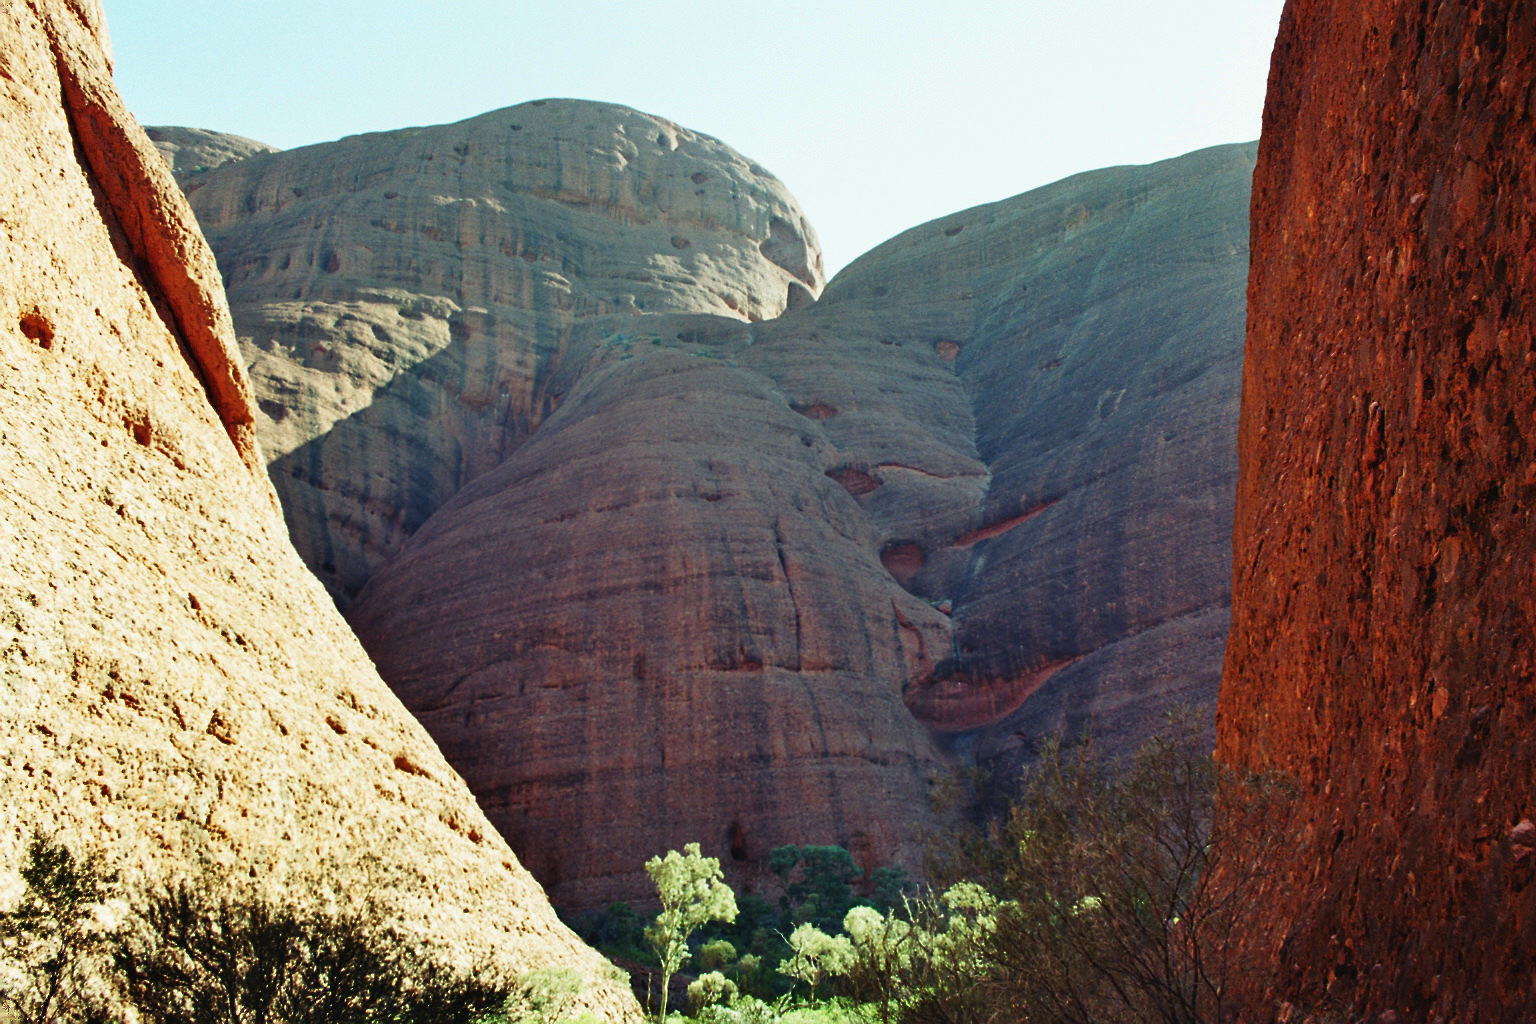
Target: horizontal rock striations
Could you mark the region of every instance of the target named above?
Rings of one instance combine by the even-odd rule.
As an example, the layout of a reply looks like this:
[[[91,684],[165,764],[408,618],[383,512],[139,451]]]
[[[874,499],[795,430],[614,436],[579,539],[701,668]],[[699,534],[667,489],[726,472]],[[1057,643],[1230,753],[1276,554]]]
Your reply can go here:
[[[1536,608],[1532,585],[1536,497],[1536,265],[1532,128],[1536,73],[1536,23],[1526,5],[1505,0],[1429,5],[1386,0],[1349,3],[1315,0],[1288,4],[1273,61],[1253,203],[1253,269],[1240,442],[1232,631],[1218,713],[1218,756],[1232,765],[1289,774],[1299,787],[1293,837],[1266,867],[1270,886],[1239,955],[1268,969],[1267,985],[1243,996],[1251,1019],[1264,1020],[1280,1001],[1332,1007],[1346,1019],[1505,1022],[1528,1021],[1536,998],[1530,962],[1536,916],[1536,797],[1531,784],[1536,752]]]
[[[624,107],[572,100],[530,102],[449,125],[351,137],[329,144],[249,157],[185,181],[193,207],[218,256],[260,401],[262,432],[296,545],[344,608],[370,574],[445,500],[515,450],[561,401],[570,376],[567,337],[574,323],[593,316],[702,311],[749,321],[772,317],[822,290],[821,256],[813,233],[781,182],[717,141]]]
[[[836,843],[850,848],[865,866],[914,861],[913,825],[927,819],[927,777],[938,761],[930,739],[901,703],[900,683],[948,645],[947,619],[896,585],[879,560],[881,537],[858,503],[828,472],[843,461],[818,424],[793,411],[771,379],[756,370],[755,326],[716,317],[659,316],[625,322],[630,353],[612,355],[583,376],[536,435],[503,463],[460,490],[365,586],[349,616],[383,673],[435,736],[529,865],[561,904],[586,907],[647,896],[643,855],[699,840],[724,859],[734,882],[752,890],[766,878],[767,852],[786,843]]]
[[[609,1019],[638,1019],[635,1001],[606,980],[601,960],[558,923],[538,887],[484,817],[460,779],[380,680],[327,597],[289,545],[250,427],[252,408],[211,256],[167,168],[123,108],[111,83],[98,8],[91,4],[31,0],[0,12],[0,225],[6,252],[0,278],[0,539],[0,860],[10,874],[34,830],[56,834],[75,849],[102,849],[131,883],[183,870],[200,860],[280,886],[318,883],[345,895],[367,889],[398,913],[402,926],[450,948],[463,963],[489,954],[511,969],[568,965],[592,979],[586,1002]]]
[[[769,848],[784,843],[842,843],[868,865],[911,859],[943,748],[957,743],[1006,768],[1048,731],[1092,729],[1115,752],[1153,731],[1170,704],[1211,707],[1227,621],[1230,516],[1252,145],[1222,147],[1153,166],[1104,170],[912,229],[854,263],[823,296],[814,236],[777,180],[716,142],[623,107],[552,99],[441,127],[366,136],[280,154],[257,154],[185,181],[223,268],[263,414],[258,422],[298,545],[344,607],[379,669],[433,733],[498,826],[562,904],[588,907],[648,893],[643,858],[693,840],[715,845],[740,885],[758,885]]]
[[[908,700],[918,717],[945,731],[977,731],[977,755],[1005,767],[1045,733],[1091,731],[1110,752],[1127,749],[1159,727],[1161,711],[1178,704],[1207,709],[1213,704],[1228,618],[1229,524],[1235,474],[1234,437],[1240,376],[1249,184],[1255,146],[1222,146],[1152,165],[1092,171],[1014,198],[944,217],[887,241],[840,272],[812,314],[831,324],[860,323],[950,369],[968,394],[982,476],[970,482],[976,503],[941,529],[924,531],[925,505],[898,499],[871,508],[886,535],[909,546],[898,554],[914,591],[953,608],[954,650],[929,679],[912,681]],[[899,466],[878,471],[885,486],[905,486],[916,474]]]
[[[734,871],[752,885],[768,849],[782,842],[845,842],[872,864],[909,855],[911,828],[925,820],[926,776],[940,759],[924,730],[977,735],[985,756],[1008,762],[1045,731],[1094,726],[1116,751],[1158,727],[1158,711],[1177,701],[1210,708],[1224,638],[1247,190],[1253,147],[1236,145],[1152,167],[1101,172],[922,227],[854,264],[818,303],[757,324],[699,315],[593,319],[568,336],[564,401],[530,441],[450,499],[364,587],[350,616],[381,670],[426,723],[558,900],[589,906],[644,891],[633,848],[742,836]]]

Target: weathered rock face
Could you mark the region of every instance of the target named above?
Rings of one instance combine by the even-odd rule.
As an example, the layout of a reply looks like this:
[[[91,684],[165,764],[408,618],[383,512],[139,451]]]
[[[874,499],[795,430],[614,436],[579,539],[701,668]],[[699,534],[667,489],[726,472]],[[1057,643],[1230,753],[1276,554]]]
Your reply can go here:
[[[477,808],[468,790],[384,684],[288,541],[253,436],[249,392],[212,259],[166,167],[121,104],[110,80],[98,7],[55,0],[32,0],[0,11],[0,226],[5,242],[0,288],[0,609],[0,858],[12,867],[33,828],[61,834],[71,845],[101,848],[134,879],[182,869],[200,857],[280,883],[319,879],[342,890],[373,885],[407,922],[466,957],[489,953],[514,969],[561,963],[593,979],[588,1002],[611,1019],[639,1018],[634,1001],[602,978],[601,961],[556,921],[541,891]]]
[[[191,184],[190,180],[210,170],[255,154],[277,151],[275,147],[245,137],[201,129],[170,126],[172,127],[145,127],[145,133],[185,188]]]
[[[761,323],[681,315],[590,319],[567,334],[558,386],[565,399],[530,441],[448,500],[362,590],[350,616],[370,653],[560,902],[588,906],[644,893],[643,855],[695,839],[732,849],[737,882],[753,884],[774,844],[843,842],[869,864],[908,857],[939,753],[924,730],[973,736],[987,758],[1014,759],[1040,733],[1092,725],[1112,751],[1156,728],[1159,709],[1176,700],[1210,708],[1224,632],[1250,146],[1233,146],[1146,168],[1108,170],[917,228],[851,266],[816,304]]]
[[[1536,23],[1526,5],[1506,0],[1427,5],[1390,0],[1316,1],[1288,4],[1275,53],[1253,201],[1253,259],[1235,543],[1234,615],[1218,718],[1219,757],[1237,766],[1281,770],[1300,784],[1295,836],[1272,865],[1272,890],[1241,954],[1273,968],[1270,989],[1246,994],[1255,1019],[1265,1019],[1280,998],[1313,1005],[1328,996],[1359,1020],[1394,1010],[1400,1020],[1527,1021],[1536,998],[1531,962],[1536,915],[1536,795],[1530,786],[1536,755],[1536,609],[1531,580],[1536,504],[1536,267],[1531,257],[1536,226],[1532,98],[1536,83]]]
[[[326,145],[248,157],[185,182],[196,213],[217,253],[260,401],[261,432],[297,547],[343,606],[399,544],[458,489],[512,453],[561,401],[571,375],[568,333],[582,319],[611,314],[632,317],[651,311],[712,312],[749,321],[772,317],[822,290],[821,258],[815,237],[787,190],[767,172],[715,140],[624,107],[551,99],[524,104],[450,125],[352,137]]]
[[[826,324],[864,324],[950,367],[968,395],[981,471],[959,521],[935,522],[926,503],[875,491],[864,500],[910,570],[906,584],[919,594],[953,604],[954,650],[927,679],[913,680],[907,700],[921,719],[949,732],[975,731],[977,756],[1005,768],[1045,734],[1090,730],[1110,753],[1125,750],[1159,728],[1163,710],[1177,704],[1209,709],[1214,699],[1228,617],[1229,519],[1236,468],[1233,447],[1240,376],[1249,184],[1255,146],[1219,147],[1153,165],[1090,172],[1015,198],[942,218],[888,241],[841,272],[812,314]],[[899,465],[874,473],[886,487],[912,479]],[[849,458],[878,467],[882,457],[853,443]]]
[[[632,359],[613,355],[583,376],[531,442],[458,492],[364,588],[350,617],[384,674],[436,737],[530,866],[562,905],[589,906],[645,896],[644,857],[697,840],[725,859],[732,881],[751,890],[764,876],[768,851],[785,843],[839,843],[868,865],[913,860],[912,825],[926,819],[926,775],[938,759],[927,735],[902,705],[900,683],[947,644],[947,619],[897,585],[878,560],[882,537],[851,495],[827,474],[844,461],[819,424],[796,413],[770,377],[755,369],[763,342],[751,325],[718,317],[659,316],[633,322]]]

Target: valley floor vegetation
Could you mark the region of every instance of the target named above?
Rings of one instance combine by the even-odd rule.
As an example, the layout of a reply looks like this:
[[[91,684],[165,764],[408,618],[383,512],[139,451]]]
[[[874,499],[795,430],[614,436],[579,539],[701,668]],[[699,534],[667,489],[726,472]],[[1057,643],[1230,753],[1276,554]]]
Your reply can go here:
[[[662,907],[652,922],[622,902],[570,921],[584,939],[633,972],[657,1019],[706,1024],[1223,1024],[1232,1019],[1229,995],[1246,968],[1226,956],[1229,935],[1255,914],[1265,849],[1277,840],[1287,791],[1272,780],[1233,778],[1199,750],[1197,730],[1185,729],[1118,763],[1099,761],[1088,746],[1050,745],[1021,777],[1007,811],[954,828],[933,850],[921,887],[899,869],[879,869],[865,879],[847,851],[836,846],[780,847],[768,865],[780,884],[777,906],[726,887],[719,863],[692,844],[646,863]],[[439,951],[403,935],[382,906],[304,910],[270,901],[206,874],[128,897],[98,862],[38,836],[21,870],[26,894],[0,918],[0,1018],[27,1024],[109,1021],[125,1005],[147,1024],[597,1024],[578,1007],[583,981],[573,972],[554,968],[505,979],[486,968],[462,974],[445,968]]]
[[[1250,967],[1226,955],[1235,931],[1258,914],[1265,853],[1280,837],[1288,791],[1278,780],[1237,777],[1221,769],[1203,749],[1204,737],[1191,721],[1175,721],[1167,737],[1152,740],[1123,762],[1105,762],[1086,744],[1049,743],[1018,781],[1006,810],[953,828],[933,849],[921,887],[893,868],[880,870],[854,895],[859,872],[848,852],[837,847],[784,847],[771,852],[769,866],[783,888],[776,908],[757,897],[733,898],[716,862],[691,845],[648,864],[665,910],[649,929],[625,903],[571,922],[584,937],[617,961],[658,968],[649,991],[651,1010],[668,1015],[668,980],[686,964],[695,971],[686,988],[687,1014],[701,1024],[995,1024],[1224,1024],[1234,1018],[1231,994]]]

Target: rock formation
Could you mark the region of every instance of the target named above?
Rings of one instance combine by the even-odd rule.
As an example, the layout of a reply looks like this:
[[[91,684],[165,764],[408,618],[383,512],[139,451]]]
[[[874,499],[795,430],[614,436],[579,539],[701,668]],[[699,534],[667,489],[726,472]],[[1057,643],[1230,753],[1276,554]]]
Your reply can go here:
[[[904,565],[909,589],[953,608],[954,652],[909,688],[909,703],[922,720],[950,732],[975,731],[975,755],[1005,769],[1048,733],[1090,731],[1109,753],[1125,751],[1158,729],[1169,706],[1211,707],[1228,619],[1229,530],[1247,255],[1246,218],[1254,145],[1222,146],[1152,165],[1092,171],[1015,198],[954,214],[899,235],[848,266],[809,313],[836,333],[855,323],[952,371],[965,390],[981,474],[959,501],[959,520],[942,522],[906,490],[924,478],[885,454],[842,416],[825,424],[851,461],[872,471],[881,488],[862,499]],[[835,404],[831,374],[804,380],[797,399]]]
[[[1279,770],[1299,785],[1293,837],[1272,864],[1263,907],[1238,954],[1269,968],[1267,989],[1245,993],[1250,1019],[1265,1020],[1282,999],[1305,1007],[1330,1003],[1352,1020],[1526,1022],[1536,1001],[1531,962],[1536,922],[1536,797],[1531,784],[1536,754],[1536,610],[1530,573],[1536,546],[1536,311],[1536,178],[1532,177],[1536,26],[1526,5],[1507,0],[1428,5],[1392,0],[1290,2],[1275,52],[1253,200],[1253,264],[1240,441],[1232,628],[1218,714],[1218,756],[1237,767]]]
[[[1237,145],[1146,168],[1114,169],[922,226],[853,265],[816,304],[758,324],[705,315],[591,318],[566,336],[560,407],[525,444],[449,499],[361,591],[350,617],[371,654],[558,900],[581,906],[644,893],[638,853],[699,838],[734,847],[737,880],[752,885],[768,850],[783,842],[843,842],[868,865],[908,857],[938,755],[923,730],[972,735],[984,756],[1011,764],[1045,731],[1094,726],[1113,750],[1157,728],[1158,710],[1175,701],[1211,706],[1226,622],[1227,563],[1250,147]],[[1039,712],[1023,702],[1036,688],[1051,701]]]
[[[430,514],[464,485],[512,453],[557,406],[578,369],[566,338],[573,324],[597,315],[634,317],[650,311],[712,312],[750,320],[772,317],[822,290],[821,259],[814,235],[781,182],[715,140],[623,107],[569,100],[530,102],[449,125],[351,137],[335,143],[251,156],[185,182],[200,224],[216,250],[260,400],[261,433],[297,547],[344,608],[366,580]]]
[[[28,0],[0,11],[0,227],[6,243],[0,291],[0,630],[0,860],[11,869],[34,828],[107,853],[131,882],[181,869],[198,858],[281,885],[319,879],[342,890],[369,885],[413,927],[464,959],[489,954],[511,969],[565,964],[589,976],[588,1005],[612,1019],[638,1018],[634,1000],[607,981],[601,960],[558,923],[537,885],[476,806],[468,790],[383,682],[287,539],[252,430],[253,406],[212,259],[168,170],[122,105],[111,82],[100,8],[87,0]]]
[[[276,148],[245,137],[201,129],[173,127],[145,127],[145,133],[185,187],[191,185],[189,180],[207,171],[258,153],[277,152]]]
[[[867,865],[910,858],[942,747],[957,745],[1007,769],[1047,732],[1092,730],[1115,753],[1153,731],[1170,704],[1212,705],[1225,631],[1251,145],[1222,147],[1152,166],[1098,171],[910,230],[851,265],[824,294],[816,240],[791,196],[769,173],[719,143],[657,118],[608,104],[550,99],[448,125],[369,135],[283,153],[255,154],[183,181],[223,270],[261,409],[257,422],[298,548],[347,612],[383,675],[429,728],[496,824],[564,906],[645,896],[644,857],[697,839],[724,856],[738,884],[756,885],[768,850],[781,843],[843,843]]]

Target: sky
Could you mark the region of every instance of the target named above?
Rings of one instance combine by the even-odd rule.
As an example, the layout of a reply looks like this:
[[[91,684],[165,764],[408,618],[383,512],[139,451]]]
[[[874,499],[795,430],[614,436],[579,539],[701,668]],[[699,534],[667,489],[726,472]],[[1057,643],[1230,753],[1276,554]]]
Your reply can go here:
[[[830,273],[887,238],[925,221],[1098,167],[1152,161],[1258,136],[1269,60],[1283,0],[885,0],[778,0],[768,3],[739,0],[384,0],[372,3],[314,0],[105,0],[120,91],[141,124],[213,128],[289,148],[363,132],[449,122],[532,99],[571,96],[625,104],[717,137],[783,179],[820,235]]]

